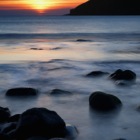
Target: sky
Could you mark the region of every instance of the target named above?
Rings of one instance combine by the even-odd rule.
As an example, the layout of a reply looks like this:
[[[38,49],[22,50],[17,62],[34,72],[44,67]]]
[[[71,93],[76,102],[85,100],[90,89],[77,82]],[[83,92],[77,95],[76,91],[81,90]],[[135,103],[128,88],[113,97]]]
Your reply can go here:
[[[32,15],[36,14],[45,15],[61,15],[69,13],[69,10],[77,6],[82,3],[86,2],[88,0],[0,0],[0,15]]]

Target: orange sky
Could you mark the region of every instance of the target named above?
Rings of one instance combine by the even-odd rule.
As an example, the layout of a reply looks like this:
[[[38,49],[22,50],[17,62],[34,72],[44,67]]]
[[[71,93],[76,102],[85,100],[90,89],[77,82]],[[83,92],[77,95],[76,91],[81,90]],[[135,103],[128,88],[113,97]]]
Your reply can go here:
[[[0,10],[30,10],[32,9],[36,11],[37,12],[43,13],[45,11],[53,10],[69,8],[69,9],[73,8],[82,3],[88,1],[86,0],[0,0]]]

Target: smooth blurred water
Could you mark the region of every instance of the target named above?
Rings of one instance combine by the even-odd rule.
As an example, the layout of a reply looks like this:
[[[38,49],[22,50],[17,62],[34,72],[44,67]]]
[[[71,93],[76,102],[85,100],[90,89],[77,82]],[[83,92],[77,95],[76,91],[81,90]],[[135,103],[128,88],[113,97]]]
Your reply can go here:
[[[21,113],[25,110],[32,107],[45,107],[49,109],[54,110],[68,123],[76,125],[79,131],[79,135],[75,140],[103,140],[111,140],[119,138],[124,138],[128,140],[139,140],[140,134],[139,135],[140,126],[139,122],[140,118],[140,112],[136,111],[136,107],[140,105],[140,21],[140,16],[101,16],[73,17],[67,16],[59,17],[0,17],[0,106],[6,106],[10,108],[13,114],[17,113]],[[118,112],[101,114],[90,110],[88,101],[90,94],[95,91],[101,91],[113,94],[120,98],[123,103],[122,109]],[[133,71],[137,74],[136,82],[131,85],[125,86],[118,86],[112,81],[108,79],[108,75],[101,77],[96,77],[88,78],[85,75],[94,70],[99,70],[111,73],[117,69],[129,69]],[[10,88],[17,87],[24,87],[24,86],[38,89],[39,95],[33,98],[10,98],[5,96],[5,92]],[[56,88],[72,92],[71,95],[52,96],[49,94],[51,90]],[[84,41],[76,41],[81,38]]]

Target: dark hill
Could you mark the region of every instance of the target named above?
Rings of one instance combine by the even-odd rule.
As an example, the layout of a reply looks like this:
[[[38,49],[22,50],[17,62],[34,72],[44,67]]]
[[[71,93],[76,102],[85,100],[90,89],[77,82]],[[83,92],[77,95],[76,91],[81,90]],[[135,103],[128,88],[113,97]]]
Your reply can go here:
[[[75,8],[70,10],[70,14],[68,15],[140,15],[140,0],[90,0],[80,5]]]

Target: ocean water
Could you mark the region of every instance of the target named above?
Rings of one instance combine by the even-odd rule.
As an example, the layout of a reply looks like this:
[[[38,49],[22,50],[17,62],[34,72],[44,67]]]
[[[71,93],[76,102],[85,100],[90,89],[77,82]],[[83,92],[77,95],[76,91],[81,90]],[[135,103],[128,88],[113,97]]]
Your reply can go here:
[[[140,25],[140,16],[73,16],[47,16],[49,17],[37,16],[24,16],[20,17],[0,17],[0,106],[7,107],[11,110],[12,114],[20,113],[32,107],[45,107],[56,112],[64,119],[66,123],[72,124],[76,126],[79,132],[79,134],[76,140],[111,140],[120,138],[124,138],[128,140],[139,140],[140,134],[139,132],[140,128],[140,112],[136,110],[140,103]],[[103,114],[91,111],[89,108],[89,95],[95,91],[103,91],[114,95],[120,98],[123,104],[123,105],[120,111],[116,113],[105,113]],[[100,70],[101,71],[112,73],[118,69],[129,69],[135,72],[138,75],[136,81],[132,84],[124,86],[119,86],[108,78],[108,74],[102,77],[93,77],[91,78],[84,76],[92,71]],[[7,89],[16,87],[31,87],[36,88],[39,92],[37,97],[25,98],[9,98],[5,96]],[[49,94],[52,89],[58,89],[67,90],[73,94],[67,95],[53,96]]]

